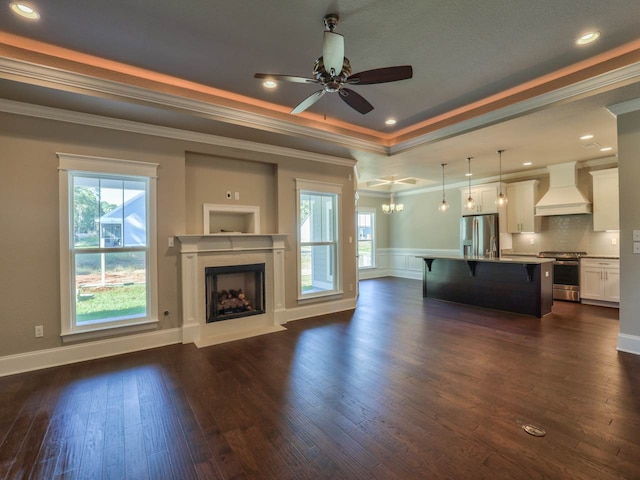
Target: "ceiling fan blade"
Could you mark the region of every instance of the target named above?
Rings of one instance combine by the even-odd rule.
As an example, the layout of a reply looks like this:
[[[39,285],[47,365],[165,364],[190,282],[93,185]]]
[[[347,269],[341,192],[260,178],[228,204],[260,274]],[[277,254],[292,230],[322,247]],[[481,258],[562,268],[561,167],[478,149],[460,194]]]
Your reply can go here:
[[[391,82],[412,78],[413,71],[410,65],[400,66],[380,68],[356,73],[347,78],[347,83],[360,85],[375,84]]]
[[[305,99],[291,111],[291,114],[296,114],[300,113],[304,111],[319,100],[326,93],[324,89],[315,92],[309,96]]]
[[[339,91],[340,97],[343,101],[360,113],[363,114],[369,113],[374,107],[363,97],[354,91],[346,88],[341,88]]]
[[[302,83],[319,83],[316,79],[303,77],[294,76],[286,75],[275,75],[273,74],[255,73],[254,78],[266,80],[281,81],[287,82]]]
[[[344,61],[344,37],[337,33],[329,31],[324,31],[323,44],[323,61],[326,72],[327,72],[334,76],[339,75],[342,70]]]

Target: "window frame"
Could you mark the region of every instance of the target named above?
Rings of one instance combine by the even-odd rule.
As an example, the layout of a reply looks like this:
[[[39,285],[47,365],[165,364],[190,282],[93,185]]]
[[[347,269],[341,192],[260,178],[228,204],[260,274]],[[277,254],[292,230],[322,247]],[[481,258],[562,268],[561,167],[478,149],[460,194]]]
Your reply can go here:
[[[342,254],[341,231],[340,227],[342,215],[342,185],[338,184],[317,181],[300,179],[296,179],[296,209],[297,247],[297,300],[302,303],[306,300],[323,299],[327,297],[338,296],[343,295],[342,284]],[[301,195],[307,193],[325,195],[330,194],[336,196],[335,203],[335,212],[333,220],[334,224],[334,238],[333,242],[302,242],[301,235]],[[318,292],[302,293],[302,248],[308,245],[334,245],[335,257],[333,260],[334,276],[333,289]]]
[[[377,222],[376,213],[376,208],[366,207],[360,207],[357,211],[357,216],[361,214],[368,214],[371,218],[371,265],[360,267],[360,239],[357,230],[357,237],[358,267],[359,270],[376,269],[376,239],[377,235],[376,228]],[[356,229],[359,229],[359,217],[357,217]]]
[[[60,282],[61,304],[61,336],[64,342],[88,339],[123,333],[127,333],[156,328],[159,321],[158,316],[157,245],[157,163],[135,161],[61,153],[56,153],[59,160],[59,213],[60,235]],[[125,250],[145,251],[147,308],[146,315],[79,326],[75,318],[75,253],[118,252],[124,250],[119,247],[102,247],[77,249],[74,242],[73,221],[73,192],[72,185],[74,177],[84,175],[99,178],[119,178],[125,180],[143,181],[147,184],[146,199],[146,219],[147,245],[143,247],[129,247]]]

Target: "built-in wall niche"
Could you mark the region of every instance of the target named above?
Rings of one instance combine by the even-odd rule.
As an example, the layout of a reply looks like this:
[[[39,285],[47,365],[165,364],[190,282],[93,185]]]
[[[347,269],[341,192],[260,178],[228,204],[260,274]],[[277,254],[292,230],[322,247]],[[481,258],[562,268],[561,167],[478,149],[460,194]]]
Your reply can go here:
[[[241,233],[256,234],[260,233],[260,206],[209,204],[203,204],[203,234],[226,234],[230,233],[237,234]]]

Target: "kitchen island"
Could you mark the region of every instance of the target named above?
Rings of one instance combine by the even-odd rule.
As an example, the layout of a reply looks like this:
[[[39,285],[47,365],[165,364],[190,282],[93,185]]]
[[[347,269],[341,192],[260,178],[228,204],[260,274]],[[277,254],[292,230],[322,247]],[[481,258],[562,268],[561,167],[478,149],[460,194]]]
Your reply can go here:
[[[495,258],[460,256],[416,256],[423,259],[423,297],[437,299],[534,316],[540,318],[551,312],[553,301],[553,259],[528,257]]]

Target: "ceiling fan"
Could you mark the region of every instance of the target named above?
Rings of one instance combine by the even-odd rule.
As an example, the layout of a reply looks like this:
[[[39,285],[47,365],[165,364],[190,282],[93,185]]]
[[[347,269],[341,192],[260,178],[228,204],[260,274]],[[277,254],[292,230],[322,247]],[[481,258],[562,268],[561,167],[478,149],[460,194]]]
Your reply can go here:
[[[306,98],[291,111],[292,114],[299,114],[315,103],[327,93],[337,92],[343,101],[361,114],[366,114],[375,108],[363,97],[346,86],[365,85],[392,82],[412,78],[412,65],[379,68],[352,74],[350,62],[344,55],[344,37],[334,31],[339,19],[338,14],[329,14],[324,17],[324,23],[326,28],[324,32],[322,56],[316,60],[313,71],[313,78],[285,75],[257,73],[253,77],[264,80],[317,84],[323,87]]]

